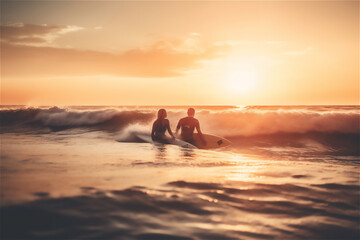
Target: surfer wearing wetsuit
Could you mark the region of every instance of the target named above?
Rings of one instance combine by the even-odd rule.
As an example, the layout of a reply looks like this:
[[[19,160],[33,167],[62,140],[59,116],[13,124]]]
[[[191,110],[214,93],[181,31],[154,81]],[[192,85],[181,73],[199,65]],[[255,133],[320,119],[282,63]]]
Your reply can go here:
[[[197,131],[202,142],[206,145],[206,142],[203,137],[200,127],[199,121],[195,118],[194,117],[195,113],[195,109],[193,108],[189,108],[187,112],[188,116],[179,120],[176,130],[176,135],[181,127],[181,139],[192,144],[194,144],[195,143],[193,135],[193,134],[195,127]]]
[[[172,132],[170,126],[169,121],[167,118],[166,120],[167,114],[165,109],[160,109],[158,112],[158,118],[154,121],[151,134],[151,138],[155,141],[165,142],[169,142],[168,141],[165,136],[166,129],[169,133],[171,135],[173,139],[175,138]]]

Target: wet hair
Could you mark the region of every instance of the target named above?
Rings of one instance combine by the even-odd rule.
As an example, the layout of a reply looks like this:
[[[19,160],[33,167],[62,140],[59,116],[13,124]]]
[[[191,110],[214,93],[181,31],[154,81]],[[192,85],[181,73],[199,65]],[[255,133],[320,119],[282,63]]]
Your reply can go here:
[[[165,119],[167,117],[167,113],[165,109],[159,109],[158,112],[158,119],[162,119],[161,118]]]
[[[195,109],[193,108],[189,108],[187,112],[188,116],[194,116],[195,114]]]

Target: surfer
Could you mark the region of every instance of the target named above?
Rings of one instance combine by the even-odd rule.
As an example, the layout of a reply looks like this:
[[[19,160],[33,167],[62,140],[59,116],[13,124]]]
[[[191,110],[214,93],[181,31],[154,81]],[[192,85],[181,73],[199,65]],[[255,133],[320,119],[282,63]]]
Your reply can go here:
[[[152,140],[156,141],[165,142],[167,143],[168,141],[165,136],[166,129],[169,133],[171,135],[172,139],[175,139],[175,137],[172,132],[170,126],[169,121],[170,120],[166,119],[167,115],[167,113],[165,109],[160,109],[158,112],[158,118],[154,121],[152,129],[151,136]]]
[[[193,134],[195,127],[199,135],[199,136],[204,145],[206,145],[206,142],[201,131],[199,121],[195,118],[194,117],[195,113],[195,109],[193,108],[189,108],[187,112],[188,116],[179,120],[176,130],[176,135],[181,127],[181,139],[192,144],[196,143],[195,142],[194,139]]]

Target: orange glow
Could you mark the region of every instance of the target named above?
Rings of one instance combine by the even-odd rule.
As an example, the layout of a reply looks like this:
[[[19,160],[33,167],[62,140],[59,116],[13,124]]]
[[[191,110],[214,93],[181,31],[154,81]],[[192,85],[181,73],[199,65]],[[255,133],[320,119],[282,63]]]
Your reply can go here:
[[[31,2],[8,2],[3,6],[1,46],[1,104],[56,105],[205,105],[338,104],[359,104],[359,2],[311,2],[307,1],[289,2],[251,2],[247,1],[231,2],[86,2],[44,2],[41,6]]]

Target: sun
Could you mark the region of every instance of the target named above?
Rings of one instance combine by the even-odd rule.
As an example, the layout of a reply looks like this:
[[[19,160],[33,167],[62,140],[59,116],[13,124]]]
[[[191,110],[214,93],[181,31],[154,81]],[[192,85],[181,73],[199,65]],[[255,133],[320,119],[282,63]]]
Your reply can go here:
[[[247,68],[235,68],[228,71],[227,71],[226,75],[225,84],[228,91],[232,93],[239,93],[244,94],[249,93],[255,90],[257,85],[258,85],[259,79],[259,73],[253,68],[249,67]]]

